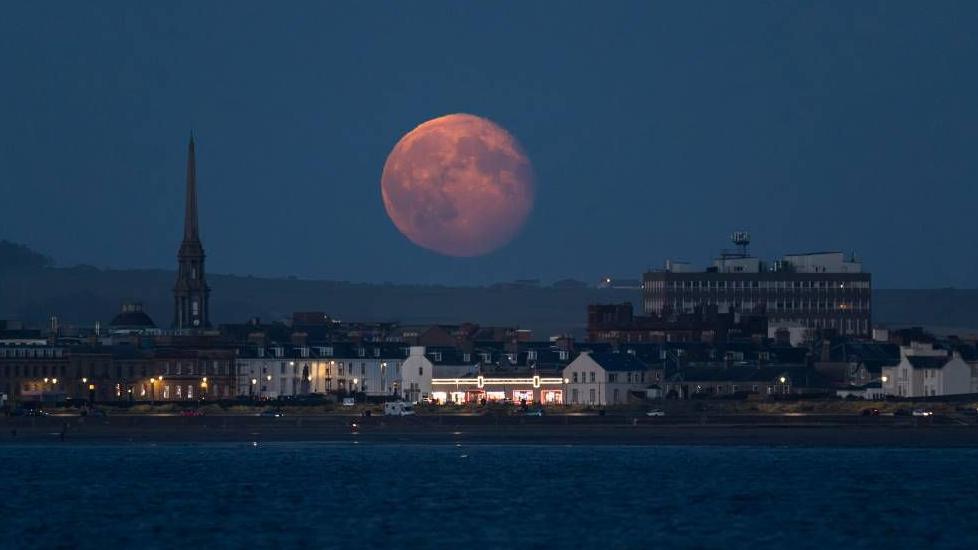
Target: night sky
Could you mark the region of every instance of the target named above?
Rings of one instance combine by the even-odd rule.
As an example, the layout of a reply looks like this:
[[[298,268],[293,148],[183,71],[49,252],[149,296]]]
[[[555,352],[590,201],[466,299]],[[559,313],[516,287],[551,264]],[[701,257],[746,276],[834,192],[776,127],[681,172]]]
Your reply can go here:
[[[978,255],[972,238],[978,233],[978,5],[974,2],[512,2],[441,2],[341,3],[143,2],[15,2],[0,7],[0,237],[27,244],[68,265],[173,269],[181,235],[186,144],[191,128],[197,136],[202,237],[211,272],[370,281],[476,284],[520,278],[595,280],[605,274],[633,277],[671,257],[705,264],[736,229],[750,230],[760,256],[815,250],[852,250],[865,261],[879,287],[978,287]],[[398,233],[380,202],[380,177],[387,154],[402,135],[427,119],[457,111],[488,117],[519,138],[537,173],[537,203],[522,233],[507,246],[481,258],[448,258],[419,248]]]

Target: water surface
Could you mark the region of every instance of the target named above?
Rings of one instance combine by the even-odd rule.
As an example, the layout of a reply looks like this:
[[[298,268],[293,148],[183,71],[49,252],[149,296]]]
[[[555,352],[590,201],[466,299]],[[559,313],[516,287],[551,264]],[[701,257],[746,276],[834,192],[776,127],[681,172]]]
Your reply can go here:
[[[69,445],[1,445],[0,546],[5,548],[52,547],[76,548],[209,546],[214,547],[455,547],[484,548],[525,546],[535,548],[791,545],[803,547],[842,545],[850,549],[901,546],[978,547],[978,449],[835,449],[831,448],[440,445],[279,444]]]

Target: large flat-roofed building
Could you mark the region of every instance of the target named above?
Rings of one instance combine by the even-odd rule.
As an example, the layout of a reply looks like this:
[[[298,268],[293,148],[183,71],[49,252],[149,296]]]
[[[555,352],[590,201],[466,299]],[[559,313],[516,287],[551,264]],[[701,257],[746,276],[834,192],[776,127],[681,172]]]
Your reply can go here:
[[[839,252],[820,252],[785,255],[781,260],[766,262],[750,255],[746,249],[750,239],[745,233],[736,233],[732,240],[740,247],[738,251],[724,251],[706,270],[694,270],[689,264],[667,261],[664,269],[646,272],[643,279],[643,297],[645,314],[662,316],[672,313],[690,313],[700,306],[715,305],[720,312],[742,312],[767,315],[769,326],[801,326],[813,331],[832,329],[843,335],[869,337],[871,333],[871,275],[863,270],[860,262]]]

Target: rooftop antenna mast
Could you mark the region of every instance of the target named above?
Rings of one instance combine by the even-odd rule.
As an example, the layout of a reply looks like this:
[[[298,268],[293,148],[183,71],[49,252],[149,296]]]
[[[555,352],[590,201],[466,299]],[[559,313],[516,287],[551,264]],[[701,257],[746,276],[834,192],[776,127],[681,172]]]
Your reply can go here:
[[[748,250],[751,238],[749,233],[745,231],[735,231],[731,236],[731,240],[734,245],[737,246],[742,257],[749,257]]]

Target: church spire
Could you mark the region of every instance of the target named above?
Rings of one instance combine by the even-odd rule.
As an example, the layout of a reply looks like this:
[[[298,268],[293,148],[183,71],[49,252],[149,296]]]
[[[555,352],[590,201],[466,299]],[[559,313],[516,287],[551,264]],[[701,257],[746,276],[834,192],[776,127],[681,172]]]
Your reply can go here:
[[[199,241],[198,216],[197,205],[195,150],[195,142],[192,132],[191,134],[188,147],[187,169],[185,219],[184,222],[184,241]]]
[[[196,330],[205,329],[210,326],[209,317],[209,288],[206,283],[205,268],[205,254],[199,237],[197,198],[195,152],[195,141],[191,133],[188,149],[186,185],[186,204],[183,239],[177,255],[178,265],[177,281],[174,287],[174,327],[183,330]]]

